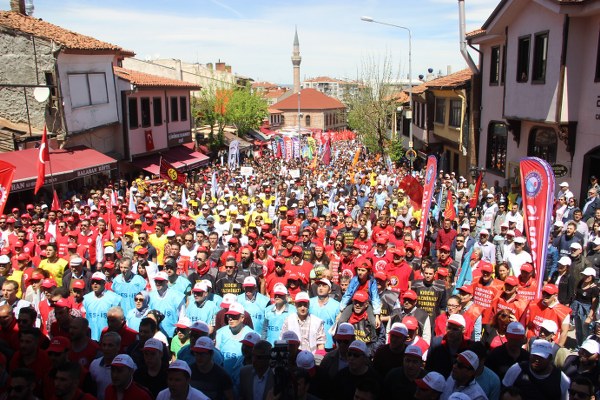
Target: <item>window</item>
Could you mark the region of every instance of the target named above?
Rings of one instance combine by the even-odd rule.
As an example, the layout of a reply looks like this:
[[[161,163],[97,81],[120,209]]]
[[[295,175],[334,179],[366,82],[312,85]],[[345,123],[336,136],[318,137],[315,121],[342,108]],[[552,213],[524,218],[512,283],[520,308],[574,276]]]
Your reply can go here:
[[[151,126],[150,105],[150,99],[145,97],[140,99],[141,109],[141,117],[142,127],[147,127]]]
[[[534,127],[530,133],[528,147],[528,156],[538,157],[547,161],[548,163],[553,164],[556,162],[557,136],[556,132],[552,128],[538,127]]]
[[[517,77],[516,78],[517,82],[527,82],[529,77],[529,57],[531,36],[526,36],[519,38],[518,43],[517,73]]]
[[[153,116],[154,126],[158,126],[162,125],[163,121],[162,114],[162,99],[159,97],[154,97],[152,101],[153,105]]]
[[[449,126],[454,127],[459,127],[461,126],[462,114],[462,100],[452,100],[451,99],[450,104]]]
[[[535,34],[534,39],[533,61],[532,72],[532,83],[545,83],[546,68],[547,62],[548,40],[548,32],[544,32]]]
[[[440,124],[444,124],[445,122],[445,99],[443,98],[435,98],[435,122]]]
[[[72,107],[75,108],[93,105],[108,103],[108,95],[105,73],[77,73],[77,74],[68,74],[69,87],[71,103]]]
[[[507,145],[508,133],[507,125],[505,123],[492,121],[488,127],[487,153],[486,168],[503,174],[504,174],[506,166]]]
[[[181,112],[180,117],[180,121],[187,121],[188,117],[187,116],[187,104],[186,97],[182,96],[181,98],[180,96],[180,110]]]
[[[596,64],[595,78],[595,82],[599,82],[600,80],[600,31],[599,33],[597,53]]]
[[[306,115],[305,120],[305,124],[307,127],[310,126],[311,122],[311,118],[310,115]]]
[[[128,101],[128,110],[129,128],[132,129],[137,129],[139,126],[138,109],[138,105],[137,98],[129,98]]]
[[[171,122],[178,121],[179,121],[178,99],[178,97],[171,97],[170,100],[170,113],[171,117],[170,120]]]
[[[496,46],[491,48],[490,64],[490,79],[489,81],[490,85],[498,85],[500,80],[500,46]]]

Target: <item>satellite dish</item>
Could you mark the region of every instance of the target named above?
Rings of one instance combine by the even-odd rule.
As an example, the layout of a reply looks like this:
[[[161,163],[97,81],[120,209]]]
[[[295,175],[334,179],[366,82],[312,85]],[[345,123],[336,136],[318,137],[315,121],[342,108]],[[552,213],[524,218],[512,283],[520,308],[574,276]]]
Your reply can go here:
[[[42,103],[46,101],[50,95],[50,89],[46,87],[36,87],[34,90],[33,95],[34,93],[34,98],[40,103]]]

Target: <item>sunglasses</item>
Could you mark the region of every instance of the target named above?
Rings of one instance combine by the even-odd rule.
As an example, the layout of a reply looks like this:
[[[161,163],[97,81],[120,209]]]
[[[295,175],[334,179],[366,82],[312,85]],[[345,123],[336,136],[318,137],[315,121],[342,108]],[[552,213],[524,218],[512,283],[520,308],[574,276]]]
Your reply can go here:
[[[92,280],[91,283],[92,285],[96,284],[100,285],[105,282],[102,280]]]
[[[134,301],[137,302],[143,302],[144,300],[144,298],[135,298]]]

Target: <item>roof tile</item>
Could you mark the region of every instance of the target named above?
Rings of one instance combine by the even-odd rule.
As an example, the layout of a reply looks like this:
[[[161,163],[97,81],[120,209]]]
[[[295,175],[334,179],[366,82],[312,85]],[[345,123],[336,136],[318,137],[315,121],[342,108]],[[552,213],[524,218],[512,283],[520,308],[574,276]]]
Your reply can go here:
[[[447,75],[439,78],[434,79],[425,83],[426,88],[446,88],[462,86],[466,83],[471,80],[472,75],[472,71],[467,68],[452,74]]]
[[[201,86],[193,83],[171,79],[127,69],[121,67],[113,66],[114,72],[118,77],[131,83],[139,87],[159,87],[182,88],[193,90],[200,90]]]
[[[119,53],[129,56],[135,55],[132,51],[126,50],[116,45],[101,41],[89,36],[80,34],[42,20],[15,12],[9,11],[0,11],[0,26],[19,31],[56,42],[71,50],[80,50],[107,51]]]
[[[320,109],[334,109],[347,108],[344,104],[335,98],[328,96],[314,89],[307,88],[300,91],[301,95],[300,104],[300,109],[309,109],[313,110]],[[273,105],[272,107],[281,110],[298,110],[298,100],[294,93],[285,99]]]

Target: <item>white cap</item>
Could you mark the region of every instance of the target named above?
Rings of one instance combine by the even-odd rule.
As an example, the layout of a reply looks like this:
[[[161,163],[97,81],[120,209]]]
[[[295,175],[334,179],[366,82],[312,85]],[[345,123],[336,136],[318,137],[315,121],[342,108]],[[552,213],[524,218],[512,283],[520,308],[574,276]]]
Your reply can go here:
[[[515,235],[515,231],[513,230],[508,230],[506,234],[508,237],[509,235],[514,237]]]
[[[502,228],[508,228],[509,226],[508,222],[507,221],[503,222],[500,226]]]
[[[194,284],[194,286],[192,290],[192,292],[207,292],[208,290],[208,288],[205,282],[201,281]]]
[[[595,277],[596,277],[596,273],[595,269],[591,267],[587,267],[582,271],[582,275],[590,276]]]
[[[489,199],[493,199],[494,197],[494,195],[492,194],[488,194],[486,197]]]
[[[551,333],[556,334],[558,330],[558,327],[555,321],[549,319],[545,319],[540,325],[540,328],[542,328]]]
[[[459,358],[467,363],[475,370],[478,368],[479,364],[479,358],[473,351],[467,350],[459,354],[458,354],[457,358]]]
[[[101,280],[106,281],[106,276],[104,273],[97,271],[98,272],[94,272],[91,277],[91,280]],[[0,262],[1,264],[1,259]]]
[[[273,292],[274,295],[288,295],[288,291],[285,285],[281,283],[278,283],[274,285]]]
[[[256,279],[253,276],[249,276],[244,279],[242,287],[258,286],[257,285]]]
[[[400,335],[405,337],[408,336],[408,330],[405,324],[397,322],[393,324],[392,325],[389,332],[390,335]]]
[[[345,322],[340,324],[339,323],[336,334],[334,336],[336,339],[340,337],[346,336],[350,336],[354,337],[355,335],[355,330],[353,325],[349,323]]]
[[[558,261],[558,264],[569,266],[573,263],[572,262],[571,258],[566,256],[562,256]]]
[[[227,293],[223,295],[223,297],[222,301],[220,305],[221,308],[229,308],[233,303],[237,302],[237,298],[235,294],[231,293]]]
[[[522,324],[516,321],[510,322],[506,329],[506,334],[509,335],[518,336],[523,337],[526,333],[524,328]]]
[[[485,229],[481,229],[481,232],[480,230],[479,235],[486,234],[484,235],[489,235],[489,231],[488,230],[484,228]]]
[[[160,272],[157,272],[153,279],[154,280],[161,280],[166,281],[168,280],[168,276],[166,272],[162,271],[158,271]]]
[[[563,227],[564,225],[562,221],[558,220],[554,223],[554,226],[559,227]]]
[[[458,314],[453,314],[448,318],[447,323],[452,323],[456,325],[462,326],[463,328],[466,327],[466,323],[465,319],[462,315]]]
[[[288,343],[295,343],[299,344],[301,342],[300,341],[296,333],[293,331],[288,330],[288,331],[282,333],[281,338],[281,340],[285,341]]]
[[[240,230],[242,229],[241,224],[235,223],[237,224],[233,224],[232,227],[233,230]]]
[[[193,347],[191,350],[193,352],[198,352],[198,353],[211,351],[214,350],[214,344],[212,340],[208,336],[205,336],[198,338]]]
[[[137,366],[130,356],[126,354],[118,354],[113,360],[111,364],[111,366],[124,366],[129,368],[133,370],[137,370]]]
[[[114,254],[115,252],[115,248],[112,246],[108,246],[104,248],[104,254]]]
[[[246,312],[242,304],[240,303],[235,302],[230,305],[228,310],[226,311],[225,315],[242,315]]]
[[[512,222],[516,222],[516,218],[510,215],[508,215],[505,220],[505,221],[509,223]]]
[[[310,302],[310,300],[309,296],[307,292],[298,292],[295,297],[294,300],[296,303],[299,302]]]
[[[425,389],[430,389],[439,393],[443,393],[446,381],[443,375],[437,372],[432,372],[427,373],[422,379],[417,379],[415,382],[418,387]]]
[[[261,340],[261,339],[260,335],[253,331],[247,333],[241,341],[242,344],[245,344],[251,347],[252,347]]]
[[[547,358],[553,354],[553,347],[551,343],[543,339],[536,339],[533,343],[531,349],[531,355],[541,356],[539,357]]]
[[[462,225],[461,224],[461,229],[466,229],[470,230],[470,225],[466,223]]]
[[[363,355],[368,356],[369,352],[366,343],[362,341],[358,340],[354,340],[350,345],[348,349],[348,351],[353,350],[359,351],[363,353]]]
[[[587,351],[592,355],[600,353],[600,345],[596,340],[590,339],[586,339],[582,344],[580,348],[581,349],[583,349]]]
[[[168,237],[175,237],[176,235],[175,231],[171,230],[169,230],[166,235]]]
[[[184,316],[180,318],[179,319],[175,325],[175,327],[185,329],[190,328],[191,324],[192,324],[190,319],[186,316]]]
[[[191,370],[187,362],[186,362],[182,360],[176,360],[172,362],[171,363],[168,368],[170,370],[178,370],[186,372],[191,378]]]
[[[562,182],[558,185],[561,187],[569,187],[569,183],[565,182]]]
[[[582,247],[580,243],[576,242],[575,242],[570,245],[571,250],[572,249],[582,249]]]
[[[143,350],[153,350],[158,351],[162,353],[163,351],[163,343],[159,340],[155,338],[151,338],[145,341],[144,345]]]
[[[81,258],[77,257],[70,259],[70,265],[73,266],[78,266],[82,264],[83,262],[83,260]]]
[[[219,214],[219,216],[223,216],[227,217],[227,212],[223,211],[222,210]]]
[[[471,398],[467,395],[465,393],[459,392],[453,392],[448,398],[448,400],[471,400]]]
[[[315,283],[323,283],[330,287],[331,289],[332,285],[332,284],[330,280],[326,278],[323,278],[316,280]]]
[[[526,241],[524,237],[520,236],[518,238],[517,236],[514,240],[515,243],[525,244]]]
[[[296,358],[296,366],[301,369],[308,370],[309,370],[315,367],[315,362],[314,355],[310,352],[306,350],[304,350],[299,352]]]
[[[418,346],[414,345],[410,345],[406,347],[404,354],[405,356],[409,355],[414,356],[420,358],[422,358],[423,354],[422,349]]]
[[[6,255],[0,255],[0,264],[6,264],[10,263],[10,258]]]
[[[196,321],[190,326],[191,330],[208,334],[210,330],[209,326],[204,322],[202,321]]]

